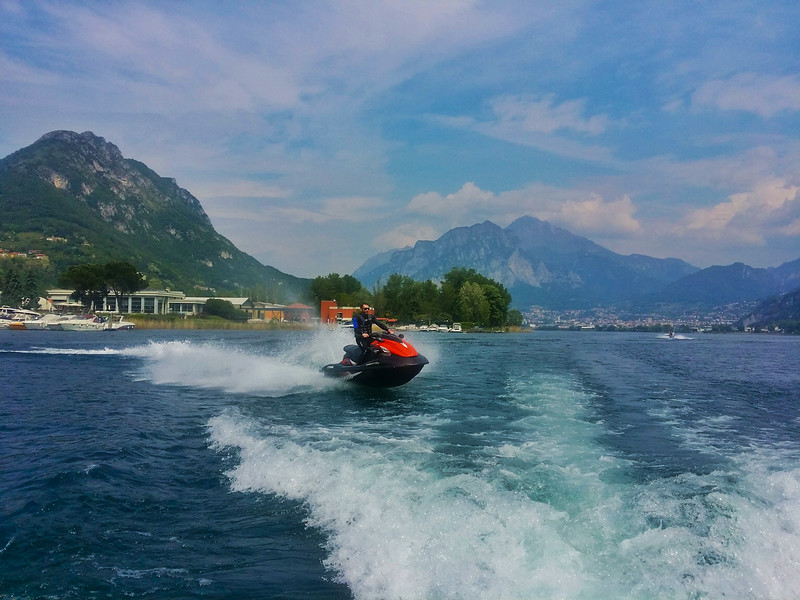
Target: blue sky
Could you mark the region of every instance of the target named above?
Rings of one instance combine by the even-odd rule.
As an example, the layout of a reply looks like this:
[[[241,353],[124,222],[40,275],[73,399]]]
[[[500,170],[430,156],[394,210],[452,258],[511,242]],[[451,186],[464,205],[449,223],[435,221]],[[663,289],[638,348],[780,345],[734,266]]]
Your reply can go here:
[[[0,156],[5,156],[53,130],[92,131],[196,195],[218,231],[256,258],[285,272],[304,277],[351,272],[376,253],[438,237],[451,228],[490,220],[503,227],[524,214],[538,217],[620,253],[681,258],[699,267],[743,262],[760,268],[800,258],[800,6],[797,1],[622,2],[436,1],[95,2],[0,0]]]

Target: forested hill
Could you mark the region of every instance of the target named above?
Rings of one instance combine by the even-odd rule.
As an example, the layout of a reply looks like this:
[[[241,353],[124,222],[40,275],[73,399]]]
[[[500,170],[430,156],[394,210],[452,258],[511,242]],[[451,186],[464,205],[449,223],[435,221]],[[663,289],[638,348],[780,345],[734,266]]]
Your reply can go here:
[[[56,273],[73,264],[122,260],[130,261],[156,285],[187,291],[234,291],[241,288],[266,290],[267,300],[282,301],[305,297],[311,281],[285,274],[239,250],[227,239],[216,232],[198,200],[170,178],[161,177],[141,162],[123,157],[117,146],[90,132],[54,131],[43,136],[33,144],[0,160],[0,247],[13,252],[36,252],[47,257]]]

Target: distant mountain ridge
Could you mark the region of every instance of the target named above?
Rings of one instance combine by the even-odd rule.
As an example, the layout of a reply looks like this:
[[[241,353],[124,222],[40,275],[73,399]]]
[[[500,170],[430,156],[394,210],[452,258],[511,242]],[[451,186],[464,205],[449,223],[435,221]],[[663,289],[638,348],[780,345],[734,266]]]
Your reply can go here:
[[[639,255],[624,256],[615,253],[589,240],[530,216],[522,216],[504,229],[489,221],[471,226],[453,229],[434,241],[419,241],[413,247],[382,254],[383,260],[373,257],[352,274],[368,287],[395,272],[420,280],[431,279],[438,282],[453,267],[470,268],[503,284],[512,294],[515,306],[525,308],[533,304],[556,309],[583,308],[623,301],[635,296],[660,290],[667,284],[700,270],[686,262],[676,259],[657,259]]]
[[[0,246],[34,246],[52,259],[58,271],[74,263],[128,260],[151,279],[175,289],[230,290],[259,287],[276,298],[301,295],[310,282],[264,265],[238,249],[226,238],[216,232],[198,200],[170,178],[161,177],[141,162],[123,157],[117,146],[90,132],[53,131],[44,135],[33,144],[0,160]]]
[[[747,328],[751,327],[756,329],[783,326],[789,321],[800,322],[800,287],[792,292],[781,294],[763,301],[757,306],[755,310],[741,319],[736,325],[741,328]]]
[[[764,268],[754,268],[739,262],[725,266],[713,266],[673,282],[657,293],[646,298],[650,303],[677,304],[702,308],[763,299],[800,288],[800,259],[776,267]]]
[[[753,301],[800,287],[800,260],[769,269],[756,269],[739,263],[725,267],[713,267],[702,270],[676,258],[659,259],[641,255],[619,255],[589,240],[530,216],[522,216],[504,229],[489,221],[448,231],[435,241],[419,241],[412,247],[386,252],[371,258],[352,274],[369,288],[395,272],[419,280],[440,281],[452,267],[470,268],[503,284],[512,294],[514,306],[523,310],[533,305],[554,309],[574,309],[619,305],[647,312],[669,305],[705,309],[742,301]]]

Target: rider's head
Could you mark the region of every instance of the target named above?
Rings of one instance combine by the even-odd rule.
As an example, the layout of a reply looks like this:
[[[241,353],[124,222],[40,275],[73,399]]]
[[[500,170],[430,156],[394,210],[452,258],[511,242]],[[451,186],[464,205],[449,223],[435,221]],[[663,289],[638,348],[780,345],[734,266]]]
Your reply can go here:
[[[365,314],[369,313],[369,310],[370,308],[368,303],[362,303],[361,306],[361,312]]]

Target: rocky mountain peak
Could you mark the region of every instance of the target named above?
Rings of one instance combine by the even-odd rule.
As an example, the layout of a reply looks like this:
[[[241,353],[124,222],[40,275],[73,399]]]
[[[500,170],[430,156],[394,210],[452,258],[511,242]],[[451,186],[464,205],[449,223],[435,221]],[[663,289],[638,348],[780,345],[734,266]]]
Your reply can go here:
[[[654,291],[698,269],[682,261],[653,259],[619,255],[589,240],[530,216],[522,216],[504,229],[490,221],[450,230],[435,241],[418,242],[414,247],[383,254],[380,260],[372,259],[352,274],[368,287],[395,272],[416,279],[439,281],[453,266],[472,269],[504,285],[511,292],[516,306],[543,305],[557,308],[590,306],[618,301],[640,294]]]
[[[141,162],[123,156],[118,147],[89,131],[81,133],[60,130],[46,133],[34,143],[0,160],[0,238],[18,245],[29,239],[36,249],[46,249],[60,270],[77,262],[95,262],[103,259],[130,260],[149,277],[172,287],[184,286],[236,288],[255,283],[264,286],[266,282],[291,282],[293,286],[299,280],[264,265],[239,250],[228,240],[216,232],[198,200],[172,178],[162,177]],[[47,242],[48,238],[61,240],[57,247]]]

